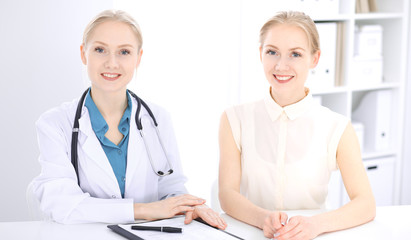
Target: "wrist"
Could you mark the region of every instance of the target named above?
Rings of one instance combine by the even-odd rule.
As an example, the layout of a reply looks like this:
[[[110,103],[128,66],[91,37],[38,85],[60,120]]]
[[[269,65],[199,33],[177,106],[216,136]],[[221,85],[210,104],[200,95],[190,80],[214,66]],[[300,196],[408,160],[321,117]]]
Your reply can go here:
[[[264,209],[260,209],[258,216],[259,214],[259,216],[257,220],[257,222],[256,226],[261,229],[263,229],[265,221],[266,218],[270,215],[271,211]]]
[[[147,204],[139,203],[134,203],[134,219],[147,219],[145,208],[145,205]]]
[[[323,233],[328,232],[329,226],[327,221],[323,221],[323,219],[322,215],[314,215],[316,216],[312,216],[311,219],[313,221],[317,234],[316,234],[317,236]]]

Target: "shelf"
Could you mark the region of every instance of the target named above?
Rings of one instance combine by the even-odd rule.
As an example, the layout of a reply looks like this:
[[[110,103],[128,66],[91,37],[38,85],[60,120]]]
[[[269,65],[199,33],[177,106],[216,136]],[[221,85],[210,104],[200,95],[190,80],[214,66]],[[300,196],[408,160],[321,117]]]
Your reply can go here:
[[[350,90],[354,92],[361,91],[377,90],[386,89],[393,89],[398,88],[400,87],[400,83],[396,83],[397,82],[393,83],[382,83],[378,85],[372,86],[360,86],[350,87]]]
[[[402,13],[366,13],[362,14],[355,14],[354,17],[355,20],[371,20],[388,19],[400,19],[404,16],[403,15]]]
[[[342,87],[336,87],[328,89],[312,89],[312,95],[323,95],[328,94],[343,93],[347,92],[348,88],[344,86],[340,86]]]
[[[351,19],[352,17],[352,15],[346,14],[338,14],[340,15],[330,16],[321,16],[313,18],[314,22],[331,22],[346,21]]]
[[[396,155],[396,152],[394,151],[386,151],[382,152],[363,152],[362,154],[362,158],[364,161],[378,158],[394,156]]]

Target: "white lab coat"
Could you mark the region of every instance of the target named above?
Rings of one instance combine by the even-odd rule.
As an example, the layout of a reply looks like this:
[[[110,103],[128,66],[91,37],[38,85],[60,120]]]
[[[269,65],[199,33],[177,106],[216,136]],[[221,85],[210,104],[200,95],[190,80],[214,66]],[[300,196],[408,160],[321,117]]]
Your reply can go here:
[[[133,203],[146,203],[160,200],[170,196],[183,194],[187,192],[184,186],[186,179],[182,172],[176,141],[169,115],[161,108],[152,104],[148,104],[156,118],[161,136],[174,171],[170,176],[159,177],[155,174],[149,161],[143,141],[138,131],[135,123],[136,101],[132,97],[133,101],[130,125],[124,199],[122,199],[120,190],[115,175],[103,149],[92,128],[87,107],[83,107],[79,124],[78,151],[79,173],[81,188],[78,186],[75,171],[71,161],[71,147],[72,129],[78,100],[64,104],[43,114],[36,123],[40,153],[41,174],[33,180],[33,192],[40,202],[40,208],[54,220],[61,223],[73,223],[96,222],[121,223],[134,221]],[[143,106],[140,114],[142,118],[143,130],[150,149],[156,170],[161,170],[165,172],[169,169],[161,147],[155,134],[154,124]]]

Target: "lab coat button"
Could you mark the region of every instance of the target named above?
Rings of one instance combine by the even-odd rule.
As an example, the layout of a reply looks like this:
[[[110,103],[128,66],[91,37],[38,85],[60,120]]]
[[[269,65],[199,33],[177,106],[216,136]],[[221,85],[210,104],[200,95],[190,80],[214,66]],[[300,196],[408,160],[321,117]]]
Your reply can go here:
[[[123,127],[122,130],[124,133],[126,130],[126,128]]]

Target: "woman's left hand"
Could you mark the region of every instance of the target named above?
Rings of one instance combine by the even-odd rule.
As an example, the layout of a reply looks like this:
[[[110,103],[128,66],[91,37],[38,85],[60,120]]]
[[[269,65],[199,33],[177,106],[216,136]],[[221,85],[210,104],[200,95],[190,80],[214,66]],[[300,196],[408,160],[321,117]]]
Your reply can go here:
[[[204,221],[210,225],[224,230],[227,226],[227,225],[223,218],[216,212],[212,210],[212,209],[205,205],[199,205],[194,207],[194,211],[192,211],[186,212],[185,219],[184,223],[187,224],[191,223],[192,220],[197,218],[198,217],[199,217],[204,220]]]
[[[306,240],[313,239],[320,234],[319,226],[313,217],[296,216],[289,219],[288,223],[278,231],[276,233],[274,236],[274,239],[281,240],[293,240],[291,239]]]

